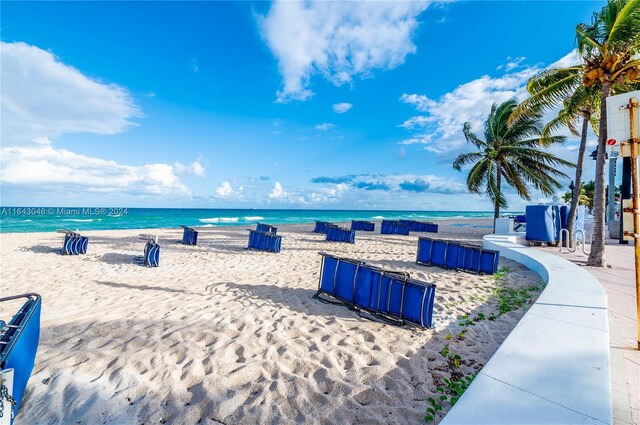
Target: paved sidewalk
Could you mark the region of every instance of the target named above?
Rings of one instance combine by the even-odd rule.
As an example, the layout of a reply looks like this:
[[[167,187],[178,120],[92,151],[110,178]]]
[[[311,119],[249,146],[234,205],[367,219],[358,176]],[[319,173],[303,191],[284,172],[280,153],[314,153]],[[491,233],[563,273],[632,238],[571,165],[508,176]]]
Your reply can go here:
[[[583,267],[594,275],[599,281],[607,292],[610,334],[612,384],[614,415],[614,424],[629,424],[640,425],[640,352],[637,348],[637,332],[636,299],[634,264],[634,252],[633,245],[620,245],[617,240],[608,239],[606,243],[606,256],[609,267],[604,269],[586,266],[587,257],[580,251],[573,253],[567,253],[566,248],[561,254],[557,247],[540,248],[548,252],[552,252]]]

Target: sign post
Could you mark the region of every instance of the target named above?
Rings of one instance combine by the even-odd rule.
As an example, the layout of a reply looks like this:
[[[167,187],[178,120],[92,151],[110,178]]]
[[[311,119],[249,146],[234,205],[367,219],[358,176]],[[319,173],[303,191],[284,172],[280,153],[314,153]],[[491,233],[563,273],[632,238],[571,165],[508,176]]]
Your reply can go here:
[[[624,212],[631,212],[633,215],[633,231],[635,254],[636,288],[637,311],[638,329],[638,336],[637,341],[640,350],[640,186],[638,172],[638,157],[640,149],[640,139],[638,136],[638,129],[636,116],[639,112],[637,107],[640,105],[635,97],[630,99],[628,105],[630,121],[630,140],[629,138],[630,149],[633,196],[633,202],[630,211],[624,210]]]
[[[609,97],[607,103],[608,134],[611,139],[620,140],[621,157],[629,157],[631,165],[631,179],[633,195],[631,199],[622,199],[621,217],[624,227],[623,236],[634,239],[636,295],[637,318],[638,322],[637,329],[637,347],[640,351],[640,187],[638,165],[638,157],[640,153],[640,137],[639,133],[640,121],[640,115],[638,98],[640,98],[640,91]],[[626,230],[628,218],[633,222],[633,231]]]

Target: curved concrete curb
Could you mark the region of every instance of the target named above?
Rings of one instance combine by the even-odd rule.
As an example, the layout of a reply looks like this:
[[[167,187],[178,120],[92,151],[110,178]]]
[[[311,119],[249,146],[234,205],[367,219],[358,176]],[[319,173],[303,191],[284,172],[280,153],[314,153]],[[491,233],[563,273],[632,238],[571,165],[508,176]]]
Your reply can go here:
[[[515,237],[490,235],[484,238],[485,248],[500,251],[500,255],[518,262],[538,273],[547,284],[546,288],[498,349],[457,403],[442,420],[441,424],[612,424],[612,405],[607,294],[595,277],[585,270],[555,255],[514,243]]]

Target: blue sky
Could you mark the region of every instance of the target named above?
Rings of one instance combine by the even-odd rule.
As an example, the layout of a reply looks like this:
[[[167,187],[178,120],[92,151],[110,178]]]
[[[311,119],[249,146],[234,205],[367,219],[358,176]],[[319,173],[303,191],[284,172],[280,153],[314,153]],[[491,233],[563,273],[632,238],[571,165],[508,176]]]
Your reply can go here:
[[[526,95],[524,85],[530,76],[550,65],[573,63],[575,23],[586,22],[605,2],[471,1],[440,3],[416,2],[4,2],[2,6],[2,149],[0,185],[3,205],[62,205],[183,207],[490,210],[489,201],[465,191],[465,174],[452,170],[451,161],[458,153],[469,150],[460,131],[467,120],[478,130],[492,103]],[[575,161],[577,141],[572,139],[555,153]],[[511,209],[521,209],[527,203],[510,195]],[[592,174],[593,164],[587,164],[586,179]]]

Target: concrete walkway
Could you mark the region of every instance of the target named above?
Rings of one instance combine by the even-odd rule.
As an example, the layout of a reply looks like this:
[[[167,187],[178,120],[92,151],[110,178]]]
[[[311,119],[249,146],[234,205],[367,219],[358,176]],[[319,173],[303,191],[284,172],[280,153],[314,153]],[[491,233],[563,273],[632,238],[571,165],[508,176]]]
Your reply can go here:
[[[608,239],[606,243],[606,256],[609,267],[604,269],[585,266],[587,257],[580,252],[575,253],[559,252],[556,247],[539,248],[546,252],[553,253],[582,267],[596,277],[607,293],[610,336],[612,387],[614,424],[629,424],[640,425],[640,352],[637,348],[637,332],[636,299],[634,267],[634,252],[633,245],[620,245],[617,240]]]

